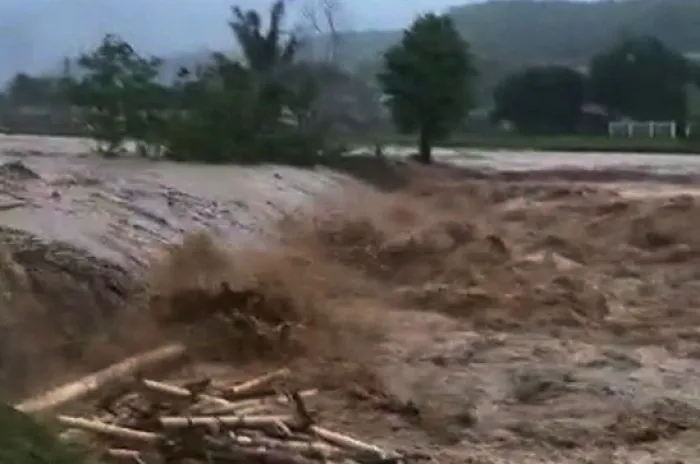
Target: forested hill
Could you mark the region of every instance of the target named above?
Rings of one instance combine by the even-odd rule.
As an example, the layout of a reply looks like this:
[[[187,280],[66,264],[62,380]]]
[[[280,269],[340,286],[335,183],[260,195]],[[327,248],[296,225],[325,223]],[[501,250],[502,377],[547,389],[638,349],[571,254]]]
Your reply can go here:
[[[700,52],[700,0],[612,0],[590,1],[534,0],[493,0],[451,8],[450,12],[463,35],[472,43],[474,50],[481,58],[514,66],[537,63],[583,64],[593,54],[621,36],[643,34],[653,35],[682,52]],[[345,55],[348,59],[362,61],[373,58],[400,36],[395,30],[348,33],[344,38]]]
[[[699,54],[700,50],[700,0],[612,0],[590,1],[536,0],[493,0],[485,2],[464,4],[450,10],[461,32],[472,44],[482,76],[482,90],[488,93],[487,87],[508,72],[524,65],[548,63],[582,65],[596,52],[620,36],[639,34],[652,34],[682,52]],[[359,31],[342,34],[340,59],[353,68],[364,67],[367,76],[373,76],[382,52],[400,38],[400,31]],[[181,65],[188,65],[206,58],[209,53],[183,49],[181,53],[166,53],[166,67],[174,72]],[[41,55],[45,70],[58,69],[64,56],[58,53],[54,56]],[[0,81],[23,69],[4,64],[5,68],[0,69]],[[221,49],[233,43],[224,35],[222,41],[207,45],[212,49]],[[12,31],[8,31],[9,37],[0,47],[0,52],[12,42]],[[144,50],[150,53],[160,53],[156,50]],[[319,47],[324,48],[323,44],[315,43]]]
[[[474,4],[453,8],[451,12],[460,30],[471,42],[479,54],[490,59],[515,63],[559,62],[577,64],[585,61],[594,53],[620,36],[642,34],[654,35],[672,47],[684,52],[700,52],[700,0],[610,0],[582,2],[547,0],[495,0],[490,2]]]
[[[590,1],[538,0],[493,0],[485,2],[465,4],[450,10],[459,30],[470,42],[477,57],[480,74],[479,101],[489,101],[492,87],[508,73],[520,67],[536,64],[560,64],[574,66],[585,65],[592,55],[622,37],[642,34],[655,36],[674,48],[696,58],[700,57],[700,0],[612,0]],[[399,31],[370,31],[345,34],[342,41],[343,58],[352,65],[364,67],[367,76],[374,75],[381,52],[400,38]]]

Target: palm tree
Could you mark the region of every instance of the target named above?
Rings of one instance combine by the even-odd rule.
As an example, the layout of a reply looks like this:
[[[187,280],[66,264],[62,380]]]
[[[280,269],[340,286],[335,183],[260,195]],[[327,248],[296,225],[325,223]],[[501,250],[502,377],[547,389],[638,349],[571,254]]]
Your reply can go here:
[[[284,72],[289,71],[300,45],[298,38],[293,34],[286,35],[283,30],[285,11],[285,0],[276,0],[270,8],[267,30],[263,30],[261,15],[255,10],[242,11],[238,6],[233,8],[234,19],[229,21],[229,25],[243,52],[245,68],[249,73],[249,83],[252,90],[251,94],[255,102],[251,116],[258,131],[264,131],[278,126],[286,103],[290,98],[291,89],[283,76]]]
[[[271,7],[269,15],[269,25],[267,31],[263,32],[260,14],[254,10],[243,11],[238,7],[233,7],[234,20],[230,21],[229,25],[242,49],[248,68],[257,74],[265,76],[269,76],[279,69],[292,63],[299,48],[300,43],[297,37],[292,34],[284,40],[282,27],[285,13],[285,5],[284,0],[277,0]]]

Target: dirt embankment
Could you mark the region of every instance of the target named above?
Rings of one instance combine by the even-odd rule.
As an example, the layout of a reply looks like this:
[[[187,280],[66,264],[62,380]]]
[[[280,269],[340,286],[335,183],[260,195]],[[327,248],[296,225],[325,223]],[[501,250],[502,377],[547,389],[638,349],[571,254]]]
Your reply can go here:
[[[0,316],[3,345],[0,356],[2,394],[15,396],[97,366],[149,343],[149,335],[118,327],[114,319],[141,309],[148,270],[153,259],[161,254],[167,245],[181,241],[187,232],[205,230],[227,247],[257,246],[276,232],[273,224],[323,193],[332,195],[348,179],[326,172],[313,172],[283,168],[231,168],[185,167],[136,159],[113,162],[71,154],[5,154],[0,170],[0,229],[3,310]],[[188,276],[187,264],[177,272]]]
[[[689,219],[700,211],[699,199],[682,193],[666,197],[631,195],[618,185],[592,185],[551,180],[466,179],[460,173],[442,168],[409,170],[404,173],[409,182],[401,191],[386,193],[327,174],[301,182],[306,193],[278,208],[295,214],[274,213],[259,221],[274,231],[267,247],[229,247],[231,241],[240,239],[242,207],[232,212],[232,206],[245,195],[259,199],[261,188],[234,199],[242,184],[254,189],[263,173],[248,170],[237,183],[213,185],[213,171],[188,171],[187,177],[141,166],[133,178],[123,175],[132,167],[117,165],[100,174],[102,183],[62,188],[57,195],[68,204],[103,212],[104,203],[90,203],[91,192],[109,188],[124,200],[110,202],[109,217],[123,207],[115,240],[123,240],[127,229],[145,241],[118,248],[111,242],[100,249],[86,232],[77,240],[100,258],[45,259],[47,246],[33,254],[11,244],[2,268],[12,286],[7,295],[35,300],[14,300],[9,315],[32,314],[7,338],[10,357],[61,366],[61,377],[116,356],[120,352],[164,340],[184,340],[200,362],[189,367],[189,375],[236,375],[282,364],[293,367],[300,380],[335,392],[324,409],[327,419],[400,448],[419,448],[443,462],[639,462],[694,457],[700,428],[700,404],[693,393],[700,378],[698,323],[700,244]],[[39,351],[44,340],[78,338],[92,333],[80,351],[57,355]],[[132,207],[157,202],[149,211],[168,212],[168,226],[144,227],[129,221],[145,221]],[[50,185],[38,168],[39,177],[14,182],[14,196]],[[25,372],[25,383],[6,384],[19,393],[49,372]],[[211,230],[210,235],[193,235],[180,244],[187,223]],[[316,198],[340,185],[344,194],[311,204],[299,198]],[[146,259],[145,244],[174,243]],[[87,325],[94,314],[106,314],[109,327]],[[271,182],[296,176],[290,171],[264,173]],[[47,214],[54,194],[50,192],[34,208]],[[71,276],[67,292],[59,292],[63,277],[39,278],[41,274]],[[120,295],[114,302],[96,300],[100,294]],[[247,209],[252,217],[272,199]],[[77,262],[92,262],[82,271],[74,271]],[[94,231],[92,218],[79,227]],[[94,270],[106,268],[112,266],[103,279]],[[130,309],[111,316],[121,304]],[[65,213],[67,223],[81,220]]]

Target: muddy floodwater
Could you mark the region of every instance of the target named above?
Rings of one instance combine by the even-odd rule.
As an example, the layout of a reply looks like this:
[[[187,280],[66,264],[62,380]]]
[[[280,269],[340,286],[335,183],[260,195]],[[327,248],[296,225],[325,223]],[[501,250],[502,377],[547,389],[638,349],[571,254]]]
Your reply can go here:
[[[87,154],[88,143],[72,139],[0,136],[0,240],[8,249],[0,253],[0,296],[5,297],[0,325],[0,383],[12,395],[36,391],[114,360],[129,344],[113,330],[122,307],[148,283],[176,302],[227,283],[243,285],[241,269],[260,295],[251,315],[263,325],[271,310],[263,292],[274,287],[275,324],[288,323],[301,348],[277,357],[261,350],[258,357],[196,358],[170,378],[242,378],[283,363],[292,367],[303,387],[320,387],[324,398],[315,405],[318,420],[336,430],[445,463],[697,463],[700,455],[700,241],[695,218],[700,217],[700,159],[689,155],[552,153],[437,149],[436,159],[450,163],[429,167],[397,165],[406,182],[394,191],[383,191],[338,172],[280,167],[193,166],[131,158],[107,160]],[[188,315],[188,334],[205,327],[198,340],[213,343],[220,309],[204,297]],[[212,247],[171,247],[199,229],[229,250],[218,257]],[[148,335],[156,342],[169,342],[183,333],[165,327]],[[249,244],[266,242],[272,245],[252,255]],[[395,147],[386,151],[400,158],[411,150]],[[160,263],[158,280],[148,276],[154,262]],[[150,305],[139,309],[150,318]]]

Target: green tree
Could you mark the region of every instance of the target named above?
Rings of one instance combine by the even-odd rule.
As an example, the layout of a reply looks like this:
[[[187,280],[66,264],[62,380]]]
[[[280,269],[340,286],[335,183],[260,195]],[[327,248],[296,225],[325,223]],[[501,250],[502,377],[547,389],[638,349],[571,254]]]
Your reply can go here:
[[[66,102],[62,91],[61,78],[53,76],[33,76],[23,73],[19,73],[10,80],[7,86],[6,91],[8,102],[14,106],[23,106],[48,107],[62,103]]]
[[[161,60],[154,58],[145,58],[138,54],[129,43],[115,35],[107,34],[96,49],[79,57],[78,65],[82,72],[81,78],[70,82],[69,93],[72,103],[83,110],[84,122],[92,138],[97,142],[99,151],[108,156],[113,156],[124,150],[124,142],[130,138],[135,140],[141,145],[147,144],[152,135],[149,131],[159,87],[156,81]]]
[[[528,68],[508,76],[494,90],[494,106],[493,118],[497,120],[507,120],[513,123],[519,132],[527,134],[573,133],[578,129],[581,116],[581,109],[586,97],[586,79],[582,74],[569,68],[560,66],[544,66]]]
[[[587,63],[592,56],[618,38],[621,31],[630,36],[647,34],[657,37],[672,48],[685,52],[694,52],[700,49],[700,2],[692,0],[581,1],[553,0],[523,1],[519,0],[501,0],[484,2],[464,2],[451,10],[458,28],[470,42],[478,55],[500,62],[512,70],[539,63],[556,63],[576,66]]]
[[[254,94],[256,100],[254,122],[259,125],[258,130],[265,130],[277,126],[286,101],[290,99],[290,90],[287,86],[284,77],[294,63],[300,44],[296,34],[285,35],[283,31],[285,15],[285,0],[277,0],[270,7],[267,30],[263,30],[261,16],[256,10],[243,11],[238,6],[233,9],[234,19],[228,24],[243,52],[246,67],[251,75]]]
[[[284,33],[285,1],[279,0],[272,4],[264,29],[261,15],[256,11],[233,8],[233,18],[228,24],[243,53],[243,60],[239,61],[222,54],[215,54],[207,65],[195,72],[184,71],[176,85],[181,110],[173,114],[168,156],[179,160],[202,160],[210,162],[250,162],[271,161],[303,163],[315,159],[315,139],[301,129],[299,122],[308,110],[315,96],[314,86],[307,80],[290,79],[290,74],[295,72],[295,59],[299,44],[296,35]],[[289,119],[284,114],[292,112]]]
[[[149,154],[155,149],[166,158],[182,161],[229,162],[255,163],[260,162],[283,162],[297,164],[316,163],[326,138],[319,136],[325,126],[316,122],[313,105],[317,100],[316,80],[312,73],[303,73],[295,60],[299,42],[295,34],[285,32],[285,0],[278,0],[273,3],[265,22],[258,11],[233,8],[229,27],[243,54],[240,60],[221,53],[213,54],[208,62],[193,69],[181,69],[172,85],[166,87],[158,83],[160,60],[141,56],[126,42],[117,36],[107,35],[96,50],[79,58],[80,80],[71,79],[70,92],[74,104],[83,108],[88,127],[103,153],[112,155],[121,151],[126,140],[132,139]]]
[[[384,54],[384,68],[378,75],[379,84],[387,98],[386,102],[398,130],[404,133],[417,133],[419,138],[419,159],[426,164],[432,161],[431,149],[435,142],[448,135],[455,125],[462,121],[473,103],[473,87],[475,72],[468,44],[455,29],[451,19],[444,15],[427,14],[417,18],[410,28],[404,31],[402,40]]]
[[[24,73],[17,73],[9,83],[6,90],[9,101],[15,105],[25,105],[27,104],[34,105],[38,102],[45,103],[45,99],[46,90],[45,86],[37,79]]]
[[[183,70],[175,84],[173,110],[169,115],[167,126],[166,149],[166,156],[177,161],[201,161],[215,163],[222,163],[236,161],[253,161],[256,155],[250,149],[254,135],[253,120],[254,96],[250,76],[242,65],[221,54],[215,54],[207,65],[193,71]]]
[[[277,0],[271,5],[268,21],[267,31],[262,30],[262,18],[256,10],[243,11],[238,7],[233,8],[234,19],[228,22],[243,52],[248,69],[261,76],[270,77],[284,66],[292,65],[300,44],[298,38],[292,34],[285,38],[282,30],[285,13],[285,0]]]
[[[690,65],[683,55],[668,47],[658,39],[651,37],[638,37],[623,40],[592,58],[589,68],[592,101],[602,104],[612,111],[638,120],[675,120],[683,123],[687,116],[687,85],[691,83],[692,75]]]

